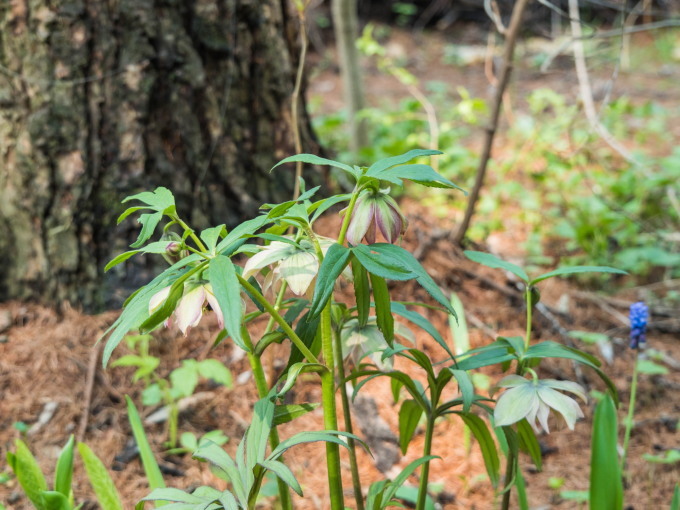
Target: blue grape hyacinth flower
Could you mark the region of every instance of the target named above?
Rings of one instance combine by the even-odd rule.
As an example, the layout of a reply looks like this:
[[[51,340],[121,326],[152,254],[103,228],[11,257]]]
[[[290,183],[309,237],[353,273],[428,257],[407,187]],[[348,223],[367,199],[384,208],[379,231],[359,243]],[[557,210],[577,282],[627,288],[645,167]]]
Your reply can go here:
[[[630,335],[631,339],[630,348],[635,349],[644,348],[646,341],[646,329],[648,321],[648,306],[643,302],[636,302],[630,306],[630,310],[629,314],[631,329]]]

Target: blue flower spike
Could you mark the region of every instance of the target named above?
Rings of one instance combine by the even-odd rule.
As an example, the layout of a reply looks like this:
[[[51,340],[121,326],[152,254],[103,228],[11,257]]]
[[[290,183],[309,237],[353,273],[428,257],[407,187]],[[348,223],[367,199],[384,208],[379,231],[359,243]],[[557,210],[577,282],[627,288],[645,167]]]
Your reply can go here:
[[[646,344],[646,329],[648,321],[648,307],[644,302],[640,301],[631,305],[629,314],[631,330],[630,335],[631,338],[630,349],[637,349],[644,348]]]

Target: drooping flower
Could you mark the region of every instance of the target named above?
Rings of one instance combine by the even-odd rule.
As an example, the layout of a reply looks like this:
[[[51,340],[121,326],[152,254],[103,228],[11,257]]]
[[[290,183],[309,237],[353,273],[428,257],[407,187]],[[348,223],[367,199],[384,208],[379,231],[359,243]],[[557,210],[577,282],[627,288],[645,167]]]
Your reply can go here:
[[[630,336],[631,340],[630,344],[630,348],[635,349],[644,348],[646,344],[646,329],[648,321],[648,306],[643,302],[636,302],[630,306],[629,316],[631,329]]]
[[[214,311],[217,317],[220,328],[224,328],[224,317],[213,291],[212,287],[209,283],[199,284],[191,283],[185,284],[183,296],[179,301],[172,315],[165,322],[166,327],[170,327],[173,317],[177,326],[186,337],[189,328],[197,326],[207,305]],[[162,289],[153,296],[149,303],[149,314],[153,313],[167,300],[171,287],[169,286]]]
[[[388,344],[377,325],[375,317],[369,317],[366,325],[361,326],[357,319],[351,319],[345,322],[341,330],[340,337],[342,347],[343,359],[349,359],[354,365],[358,365],[364,358],[368,356],[380,370],[391,370],[393,366],[392,358],[382,359],[383,353],[388,347]],[[413,334],[409,329],[399,323],[395,323],[395,333],[413,343]]]
[[[346,235],[347,241],[353,245],[357,245],[364,239],[370,244],[376,243],[376,235],[378,230],[389,243],[395,244],[405,232],[407,227],[407,220],[401,212],[397,203],[385,190],[366,190],[358,198],[352,214]]]
[[[243,278],[247,279],[254,275],[267,266],[274,266],[265,278],[263,285],[264,292],[274,286],[282,279],[286,281],[291,291],[297,295],[302,295],[306,293],[317,274],[319,269],[319,262],[312,243],[307,238],[295,243],[289,243],[281,241],[274,241],[262,248],[246,262],[243,273]],[[319,237],[319,243],[324,254],[335,241],[327,238]]]
[[[497,384],[497,388],[509,388],[498,398],[494,412],[495,426],[502,426],[510,425],[526,418],[535,430],[539,430],[536,419],[545,432],[549,434],[548,419],[551,408],[563,416],[569,428],[573,431],[576,420],[584,416],[576,400],[556,390],[561,390],[575,394],[587,403],[587,398],[584,388],[578,384],[570,381],[560,381],[552,379],[527,379],[518,375],[508,375]]]

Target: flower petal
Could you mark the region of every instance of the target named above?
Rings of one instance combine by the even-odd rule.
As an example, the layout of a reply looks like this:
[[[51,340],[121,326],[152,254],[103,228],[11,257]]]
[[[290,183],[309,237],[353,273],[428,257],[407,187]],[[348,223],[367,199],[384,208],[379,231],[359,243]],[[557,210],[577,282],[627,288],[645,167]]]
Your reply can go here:
[[[306,292],[317,273],[319,268],[318,260],[314,254],[307,252],[298,252],[288,257],[280,263],[279,268],[280,277],[284,279],[288,284],[293,293],[297,295],[302,295]]]
[[[197,326],[201,318],[203,306],[206,300],[206,294],[204,286],[200,285],[184,295],[180,301],[175,313],[177,325],[184,335],[186,336],[188,328]]]
[[[360,196],[355,205],[346,234],[346,241],[352,245],[356,245],[360,244],[373,220],[372,209],[371,205],[369,202],[369,195],[366,193]]]
[[[540,385],[538,387],[538,396],[544,403],[555,410],[563,416],[569,428],[573,431],[576,420],[584,416],[578,404],[575,400],[546,386]]]
[[[216,297],[213,292],[212,287],[209,283],[205,287],[206,294],[206,298],[211,308],[215,313],[217,317],[220,329],[224,329],[224,316]]]
[[[536,393],[535,388],[531,381],[527,381],[528,384],[523,384],[505,391],[498,399],[494,411],[495,425],[500,426],[511,425],[532,414],[535,415],[538,409],[538,397]]]
[[[149,315],[153,314],[165,301],[168,297],[172,286],[167,286],[159,291],[151,297],[148,307]]]
[[[263,247],[261,251],[249,258],[244,267],[243,276],[246,280],[255,274],[261,269],[269,265],[277,262],[296,252],[295,247],[283,242],[277,241],[273,241],[270,245]]]

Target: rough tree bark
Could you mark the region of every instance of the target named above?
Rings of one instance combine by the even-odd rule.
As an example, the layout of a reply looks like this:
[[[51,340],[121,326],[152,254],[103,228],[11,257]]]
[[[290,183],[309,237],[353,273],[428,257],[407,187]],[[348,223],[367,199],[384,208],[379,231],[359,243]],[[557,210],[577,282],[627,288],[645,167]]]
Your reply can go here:
[[[13,0],[0,2],[0,261],[0,298],[37,299],[44,302],[72,301],[88,308],[100,307],[106,294],[131,274],[124,269],[108,278],[104,286],[100,269],[107,260],[127,247],[135,232],[130,220],[127,232],[114,229],[121,199],[129,194],[162,185],[173,189],[183,215],[196,225],[233,223],[254,212],[263,201],[289,198],[294,182],[289,172],[267,173],[277,160],[292,153],[289,100],[295,82],[297,17],[289,15],[287,0]],[[313,139],[304,121],[303,140]]]

